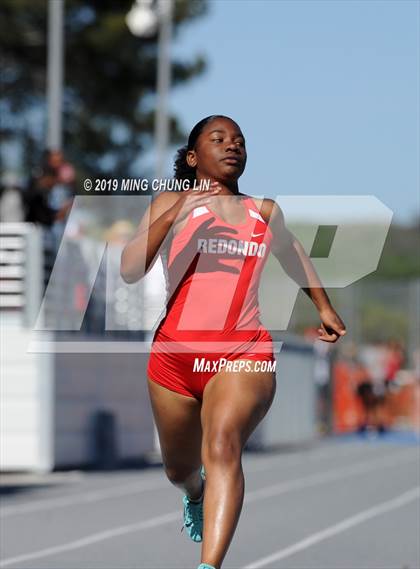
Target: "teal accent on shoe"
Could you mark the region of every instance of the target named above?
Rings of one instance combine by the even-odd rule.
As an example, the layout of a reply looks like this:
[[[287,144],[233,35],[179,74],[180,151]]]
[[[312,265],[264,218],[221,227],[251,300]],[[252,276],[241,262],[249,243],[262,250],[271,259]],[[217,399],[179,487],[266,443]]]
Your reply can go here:
[[[203,493],[200,502],[194,502],[189,499],[187,495],[184,495],[183,499],[184,511],[183,518],[184,516],[184,522],[181,533],[186,526],[188,534],[193,541],[198,542],[202,542],[203,522],[203,506],[205,482],[204,466],[202,466],[200,470],[200,474],[203,481]]]
[[[203,500],[197,503],[191,502],[188,497],[189,496],[184,495],[183,499],[184,509],[184,524],[181,530],[182,531],[184,527],[187,529],[188,534],[193,541],[198,542],[202,542],[203,520]]]
[[[197,569],[215,569],[214,567],[210,565],[205,563],[201,563],[198,567]]]

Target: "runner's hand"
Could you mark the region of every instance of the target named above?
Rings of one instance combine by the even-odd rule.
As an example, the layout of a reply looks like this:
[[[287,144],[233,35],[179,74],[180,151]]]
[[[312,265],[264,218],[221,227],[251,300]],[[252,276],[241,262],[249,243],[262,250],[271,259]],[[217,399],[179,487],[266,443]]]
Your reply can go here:
[[[319,312],[321,320],[321,327],[317,330],[320,334],[319,339],[328,342],[336,342],[338,338],[346,334],[346,329],[344,323],[332,307],[324,309]]]
[[[210,203],[210,198],[219,194],[220,192],[220,186],[218,182],[213,182],[210,186],[209,190],[197,190],[189,189],[182,192],[181,196],[175,204],[170,208],[169,213],[173,216],[174,222],[178,223],[180,221],[186,218],[193,209]]]

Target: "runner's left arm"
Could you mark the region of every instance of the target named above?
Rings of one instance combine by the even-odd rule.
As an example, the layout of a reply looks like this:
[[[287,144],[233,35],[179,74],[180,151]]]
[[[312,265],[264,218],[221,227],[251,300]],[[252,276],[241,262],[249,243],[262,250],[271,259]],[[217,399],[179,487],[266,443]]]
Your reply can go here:
[[[345,325],[334,309],[310,258],[299,241],[286,226],[282,210],[274,200],[264,198],[261,210],[261,214],[268,223],[273,235],[272,252],[289,276],[300,286],[313,302],[321,317],[320,339],[331,342],[335,341],[346,332]]]

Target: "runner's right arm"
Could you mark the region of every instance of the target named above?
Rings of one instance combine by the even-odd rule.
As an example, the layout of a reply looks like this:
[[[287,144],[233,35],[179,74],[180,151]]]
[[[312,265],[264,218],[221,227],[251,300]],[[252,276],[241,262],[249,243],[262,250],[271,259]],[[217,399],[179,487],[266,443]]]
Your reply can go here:
[[[175,222],[181,221],[195,208],[209,202],[209,197],[218,193],[215,185],[208,191],[202,191],[186,190],[182,192],[163,192],[154,199],[146,211],[134,236],[124,248],[121,258],[120,273],[124,281],[129,284],[137,282],[152,268]]]

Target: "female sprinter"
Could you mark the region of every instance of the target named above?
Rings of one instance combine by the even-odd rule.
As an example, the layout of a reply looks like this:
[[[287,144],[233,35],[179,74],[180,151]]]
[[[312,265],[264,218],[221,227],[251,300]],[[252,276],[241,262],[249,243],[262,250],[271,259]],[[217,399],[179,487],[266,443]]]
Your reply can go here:
[[[200,569],[220,569],[239,519],[244,497],[244,480],[241,462],[243,448],[248,438],[270,408],[276,389],[275,374],[269,364],[274,362],[271,336],[260,323],[257,293],[261,272],[270,249],[289,274],[309,295],[320,313],[319,339],[332,343],[345,333],[344,324],[332,307],[310,260],[300,244],[286,228],[281,210],[272,199],[253,199],[239,192],[238,181],[246,165],[245,139],[238,125],[230,118],[214,115],[201,120],[191,131],[187,146],[178,151],[174,178],[198,182],[211,179],[212,185],[208,191],[197,191],[191,188],[177,192],[161,192],[154,200],[142,220],[135,236],[125,247],[121,261],[121,275],[127,283],[136,282],[151,268],[158,255],[162,255],[168,282],[168,300],[166,314],[155,333],[148,368],[148,383],[152,406],[159,436],[164,467],[169,481],[184,491],[184,525],[193,541],[202,542]]]

